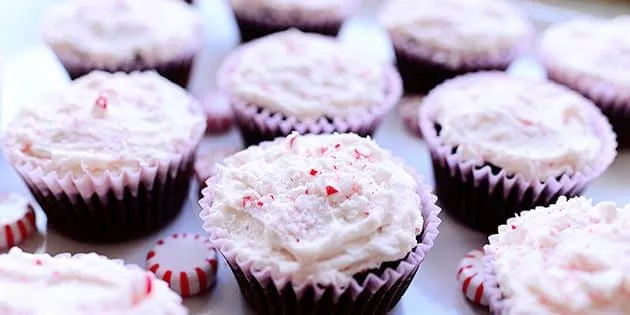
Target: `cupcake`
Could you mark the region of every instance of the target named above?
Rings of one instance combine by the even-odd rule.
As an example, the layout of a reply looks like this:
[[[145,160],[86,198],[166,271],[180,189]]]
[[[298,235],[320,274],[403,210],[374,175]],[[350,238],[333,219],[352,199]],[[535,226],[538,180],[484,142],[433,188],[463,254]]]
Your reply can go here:
[[[174,292],[170,290],[165,282],[154,277],[152,273],[145,271],[134,265],[124,265],[122,261],[114,260],[93,253],[72,255],[62,254],[52,257],[46,254],[28,254],[15,247],[9,253],[0,255],[0,302],[2,314],[72,314],[76,315],[109,314],[129,315],[133,314],[184,315],[189,313],[181,303],[181,298]]]
[[[630,38],[626,35],[630,25],[630,16],[623,16],[610,20],[579,20],[553,26],[543,34],[540,45],[540,57],[548,73],[550,79],[577,91],[594,102],[609,119],[618,137],[620,147],[630,147],[630,53]]]
[[[553,203],[561,196],[574,196],[580,194],[588,184],[604,172],[616,156],[616,141],[609,122],[592,103],[575,92],[550,82],[511,77],[502,72],[487,72],[464,75],[448,81],[434,89],[425,99],[420,110],[420,126],[431,154],[437,194],[442,207],[458,220],[481,232],[492,233],[508,218],[521,211]]]
[[[218,75],[219,88],[228,96],[233,109],[236,122],[240,129],[246,146],[288,135],[292,132],[322,134],[353,132],[363,136],[372,134],[388,111],[394,107],[401,95],[401,85],[398,73],[389,65],[360,55],[336,40],[316,34],[308,34],[293,29],[272,35],[242,46],[228,56],[221,65]]]
[[[628,288],[630,276],[630,263],[628,248],[630,241],[630,205],[617,209],[613,203],[606,202],[593,205],[591,201],[581,197],[568,200],[563,197],[555,204],[545,208],[540,207],[508,220],[506,225],[500,226],[498,234],[491,236],[485,248],[486,255],[484,259],[486,292],[492,314],[559,314],[568,315],[591,314],[628,314],[630,310],[630,294]]]
[[[200,105],[182,89],[152,72],[126,74],[95,72],[76,80],[67,87],[26,104],[13,118],[6,129],[3,141],[5,156],[21,176],[48,217],[49,226],[75,240],[98,242],[113,242],[132,238],[155,231],[173,219],[179,212],[188,192],[196,148],[204,133],[205,119]]]
[[[406,290],[438,233],[439,218],[434,196],[419,181],[414,172],[369,139],[352,134],[312,135],[300,136],[295,132],[288,137],[254,146],[227,158],[217,166],[217,175],[211,178],[200,202],[205,229],[210,233],[211,243],[222,253],[235,275],[245,299],[257,314],[385,314],[394,307]]]
[[[533,34],[533,27],[520,11],[504,0],[387,0],[380,14],[380,21],[389,33],[396,57],[398,69],[403,79],[405,93],[425,93],[445,80],[466,73],[487,70],[504,70],[526,49]]]
[[[73,80],[95,70],[111,72],[126,72],[154,70],[173,82],[183,87],[187,85],[195,57],[202,47],[203,35],[203,28],[200,18],[192,8],[181,0],[120,0],[114,1],[66,0],[49,10],[44,23],[43,34],[45,40],[64,66]]]
[[[241,42],[247,42],[268,35],[294,28],[307,32],[331,36],[337,36],[344,21],[353,13],[357,6],[357,0],[262,0],[229,0],[240,32]]]

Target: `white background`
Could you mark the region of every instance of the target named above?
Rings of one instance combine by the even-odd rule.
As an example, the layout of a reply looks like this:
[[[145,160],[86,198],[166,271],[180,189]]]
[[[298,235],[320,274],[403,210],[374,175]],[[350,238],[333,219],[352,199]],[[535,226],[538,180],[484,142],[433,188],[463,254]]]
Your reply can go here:
[[[0,117],[3,126],[20,104],[30,101],[34,95],[67,83],[67,78],[55,59],[39,40],[39,24],[46,7],[57,0],[0,0],[0,56],[4,56],[5,69],[0,76],[2,92]],[[413,283],[393,314],[468,314],[485,313],[465,301],[455,280],[455,271],[458,261],[467,251],[482,246],[484,237],[459,225],[444,215],[439,238]],[[52,232],[35,237],[24,245],[25,250],[52,253],[93,251],[143,266],[146,252],[158,238],[177,232],[202,232],[197,214],[195,186],[186,207],[175,222],[157,234],[135,241],[119,245],[95,246],[68,241]],[[237,44],[236,31],[230,14],[221,0],[206,0],[199,3],[198,7],[207,23],[207,45],[196,65],[191,91],[198,97],[214,87],[214,71],[222,57]],[[430,160],[424,144],[405,131],[397,114],[393,112],[375,136],[376,141],[404,158],[424,175],[428,183],[432,183]],[[226,265],[221,263],[218,282],[213,291],[203,296],[185,300],[192,314],[206,314],[229,315],[250,314],[243,302],[233,277]],[[385,34],[375,25],[374,14],[378,1],[368,1],[363,11],[346,26],[340,36],[343,40],[378,58],[392,58]],[[587,194],[597,200],[611,200],[624,204],[630,201],[630,157],[622,154],[609,171],[588,190]],[[571,10],[559,9],[543,4],[518,1],[541,28],[554,21],[562,21],[585,14]],[[4,160],[0,156],[0,191],[15,191],[27,193],[24,186]],[[576,1],[590,12],[602,16],[629,11],[630,4],[623,5],[614,0],[615,5],[590,5],[598,1]],[[240,140],[235,130],[228,135],[205,139],[202,150],[228,145],[239,145]],[[518,65],[515,73],[539,76],[540,70],[529,59]],[[39,215],[40,227],[44,226],[43,216]],[[543,2],[560,2],[556,0],[547,0]]]

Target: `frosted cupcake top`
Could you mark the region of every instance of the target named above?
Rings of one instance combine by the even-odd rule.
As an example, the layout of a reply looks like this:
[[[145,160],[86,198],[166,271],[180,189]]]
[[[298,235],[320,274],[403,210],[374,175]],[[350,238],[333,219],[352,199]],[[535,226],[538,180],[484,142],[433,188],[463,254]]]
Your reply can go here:
[[[200,47],[202,39],[202,24],[199,17],[190,6],[180,0],[112,0],[104,1],[82,0],[67,0],[52,8],[46,17],[43,28],[44,37],[55,53],[67,61],[83,64],[87,63],[102,67],[117,67],[134,63],[139,61],[145,64],[158,64],[182,58],[195,52]]]
[[[326,116],[344,118],[363,114],[384,101],[388,82],[386,75],[386,67],[383,63],[363,57],[344,46],[334,39],[320,35],[303,33],[296,30],[291,30],[272,35],[253,42],[242,48],[232,68],[222,80],[221,87],[241,101],[259,106],[272,112],[279,112],[287,116],[293,116],[301,120],[315,120]]]
[[[530,211],[523,212],[517,217],[508,220],[506,225],[499,227],[499,234],[489,237],[490,243],[484,248],[488,252],[494,254],[492,265],[511,314],[630,314],[630,294],[627,287],[630,282],[630,254],[627,247],[630,242],[630,206],[616,208],[614,204],[608,202],[592,205],[590,200],[583,198],[567,200],[562,196],[557,203],[546,208],[540,207]]]
[[[478,53],[499,52],[510,49],[519,44],[533,32],[533,27],[514,6],[502,0],[389,0],[384,6],[380,15],[380,20],[392,35],[396,35],[411,39],[419,45],[428,45],[432,48],[442,51],[474,54]]]
[[[225,237],[243,259],[251,259],[262,268],[269,268],[277,274],[290,276],[294,283],[301,283],[309,279],[319,283],[347,284],[353,275],[362,271],[379,267],[382,263],[402,259],[417,245],[416,236],[422,233],[423,221],[417,181],[392,156],[371,140],[351,134],[317,135],[299,136],[295,134],[262,147],[254,146],[242,151],[218,164],[217,183],[209,186],[214,201],[203,214],[206,229],[213,229]]]
[[[137,170],[141,167],[172,161],[173,157],[189,153],[201,138],[205,127],[205,121],[199,104],[182,89],[153,72],[108,74],[103,72],[94,72],[73,82],[68,87],[27,104],[14,117],[6,130],[4,138],[5,152],[13,163],[32,163],[46,172],[56,172],[60,175],[70,171],[76,176],[87,174],[98,174],[105,171]]]
[[[544,61],[560,71],[582,75],[598,81],[602,81],[621,89],[630,89],[630,38],[627,33],[630,28],[630,16],[622,16],[609,20],[602,21],[594,20],[579,20],[553,26],[544,33],[541,42],[541,54]]]
[[[427,96],[421,109],[421,113],[440,126],[439,139],[445,144],[455,148],[458,159],[474,161],[479,166],[490,163],[504,170],[509,174],[518,174],[529,180],[541,180],[566,174],[573,174],[595,160],[602,144],[591,122],[592,116],[597,110],[588,110],[594,105],[576,93],[552,83],[525,79],[514,78],[502,73],[478,73],[458,77],[438,87]]]
[[[182,315],[188,313],[181,303],[181,298],[169,289],[166,283],[156,278],[152,274],[132,265],[124,265],[122,261],[110,260],[105,257],[94,254],[79,254],[74,256],[63,254],[54,257],[44,254],[28,254],[15,247],[7,254],[0,255],[0,303],[4,314],[123,314]]]
[[[351,10],[356,4],[356,0],[230,0],[231,5],[237,13],[244,13],[256,16],[260,16],[261,12],[269,13],[277,17],[284,17],[289,19],[294,18],[309,20],[324,18],[341,18],[349,14]]]

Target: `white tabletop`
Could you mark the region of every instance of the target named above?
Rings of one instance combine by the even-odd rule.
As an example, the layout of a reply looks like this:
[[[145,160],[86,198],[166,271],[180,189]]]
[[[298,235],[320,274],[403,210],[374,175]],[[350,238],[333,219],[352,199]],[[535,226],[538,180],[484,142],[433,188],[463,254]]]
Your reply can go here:
[[[28,101],[38,93],[67,83],[67,77],[50,52],[38,40],[38,23],[45,6],[57,0],[0,1],[0,42],[0,53],[11,57],[6,63],[2,84],[1,113],[2,126],[20,104]],[[469,250],[480,247],[484,243],[485,237],[454,222],[444,214],[438,239],[409,289],[392,314],[484,314],[482,310],[475,308],[465,300],[455,280],[455,272],[459,259]],[[193,187],[187,204],[176,221],[158,233],[138,240],[118,245],[97,246],[70,241],[52,232],[33,238],[23,246],[25,250],[47,252],[52,254],[63,252],[96,252],[143,266],[146,252],[157,239],[178,232],[202,232],[196,204],[197,188]],[[238,43],[234,23],[223,1],[206,0],[199,3],[198,7],[207,23],[208,34],[206,47],[196,65],[194,78],[191,84],[192,93],[199,96],[214,87],[214,72],[222,57]],[[432,175],[429,155],[423,142],[406,132],[397,113],[392,113],[375,135],[376,142],[403,157],[432,183]],[[250,314],[240,295],[237,285],[228,267],[221,262],[218,281],[213,291],[203,296],[185,300],[192,314],[205,314],[228,315]],[[380,58],[391,58],[391,52],[385,35],[374,23],[374,9],[378,1],[370,0],[361,15],[353,19],[344,29],[341,35],[343,40],[359,47],[365,47],[364,51]],[[593,184],[586,194],[598,201],[609,200],[624,204],[630,201],[627,193],[630,189],[630,155],[624,154],[619,157],[608,172]],[[570,10],[550,9],[542,4],[517,1],[534,15],[541,26],[556,20],[565,20],[580,14]],[[15,191],[27,194],[26,188],[4,159],[0,157],[0,191]],[[234,129],[226,135],[206,138],[201,149],[241,143],[238,133]],[[524,60],[514,71],[522,75],[539,76],[541,72],[531,60]],[[39,220],[42,228],[46,222]]]

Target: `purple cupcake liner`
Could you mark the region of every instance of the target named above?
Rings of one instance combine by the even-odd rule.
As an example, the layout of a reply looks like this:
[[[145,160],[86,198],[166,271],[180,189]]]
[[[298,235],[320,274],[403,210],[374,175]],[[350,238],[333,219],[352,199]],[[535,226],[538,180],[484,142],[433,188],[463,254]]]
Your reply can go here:
[[[574,73],[554,68],[553,64],[549,62],[545,62],[545,66],[550,80],[556,82],[574,90],[595,103],[609,120],[613,128],[617,135],[617,139],[620,149],[625,149],[630,148],[630,93],[625,90],[621,90],[613,85],[603,81]]]
[[[301,134],[355,133],[361,136],[372,136],[389,111],[395,107],[402,95],[402,85],[400,76],[392,66],[386,66],[387,85],[385,89],[385,98],[383,102],[377,104],[364,114],[345,118],[331,117],[322,117],[315,121],[301,121],[293,116],[286,116],[281,113],[270,111],[254,104],[245,103],[227,91],[225,82],[231,70],[238,61],[241,51],[235,51],[224,62],[218,72],[218,81],[219,89],[229,98],[234,114],[235,121],[240,130],[245,146],[256,145],[262,142],[274,140],[275,138],[288,136],[291,132],[296,131]]]
[[[113,188],[103,194],[95,192],[88,196],[81,196],[81,194],[55,193],[49,189],[27,182],[28,187],[38,203],[47,215],[49,227],[63,235],[74,240],[95,243],[112,243],[134,239],[154,232],[170,223],[179,213],[187,197],[192,174],[194,157],[190,155],[185,162],[180,165],[172,167],[168,172],[156,176],[154,181],[150,183],[140,183],[135,193],[132,188],[126,187],[119,198]]]
[[[141,61],[137,61],[130,64],[122,64],[114,67],[99,65],[82,64],[79,60],[71,60],[65,59],[58,55],[58,57],[72,80],[73,80],[88,74],[93,71],[97,70],[114,73],[119,72],[131,73],[132,72],[154,70],[165,78],[183,88],[187,87],[193,66],[196,53],[188,53],[168,62],[156,64],[151,64]]]
[[[303,32],[314,33],[335,37],[337,36],[344,22],[342,19],[334,19],[323,21],[304,21],[300,23],[292,23],[288,21],[277,21],[270,17],[263,16],[253,17],[241,13],[235,12],[235,18],[239,31],[241,42],[244,43],[272,34],[294,28],[298,29]]]
[[[413,169],[406,167],[417,179],[419,184],[418,191],[421,200],[424,223],[422,234],[417,237],[418,245],[404,258],[397,261],[383,263],[378,269],[368,270],[355,275],[351,283],[343,287],[336,285],[323,285],[310,281],[297,286],[292,284],[289,275],[281,279],[275,278],[270,269],[260,269],[254,266],[254,261],[242,259],[227,240],[205,223],[203,228],[208,230],[213,244],[223,256],[233,272],[246,301],[257,314],[281,314],[292,315],[319,314],[323,315],[350,314],[356,315],[373,314],[387,314],[402,298],[439,233],[438,228],[441,221],[438,216],[440,209],[435,205],[436,197],[430,193],[430,189],[421,183],[418,175]],[[210,189],[203,189],[203,197],[199,202],[202,208],[201,219],[213,201]],[[218,179],[214,177],[207,181],[207,185],[214,185]],[[271,142],[264,142],[263,147]]]
[[[494,52],[483,55],[457,55],[420,44],[407,37],[396,35],[390,33],[396,59],[396,65],[402,78],[405,93],[412,94],[425,94],[444,81],[466,73],[492,70],[499,71],[505,71],[513,61],[525,52],[529,45],[530,38],[524,39],[522,43],[510,49]],[[443,62],[448,59],[448,63]]]
[[[574,174],[548,178],[543,181],[526,179],[519,174],[509,175],[506,171],[488,164],[478,166],[471,160],[461,161],[450,146],[442,143],[438,135],[435,124],[429,116],[427,98],[420,111],[420,125],[431,154],[435,183],[435,190],[442,208],[460,222],[474,229],[487,234],[496,233],[498,226],[505,223],[507,219],[522,211],[553,203],[561,196],[573,197],[582,193],[589,183],[601,175],[613,161],[616,155],[616,145],[615,135],[609,122],[596,107],[587,107],[592,125],[602,142],[600,153],[595,160]]]

